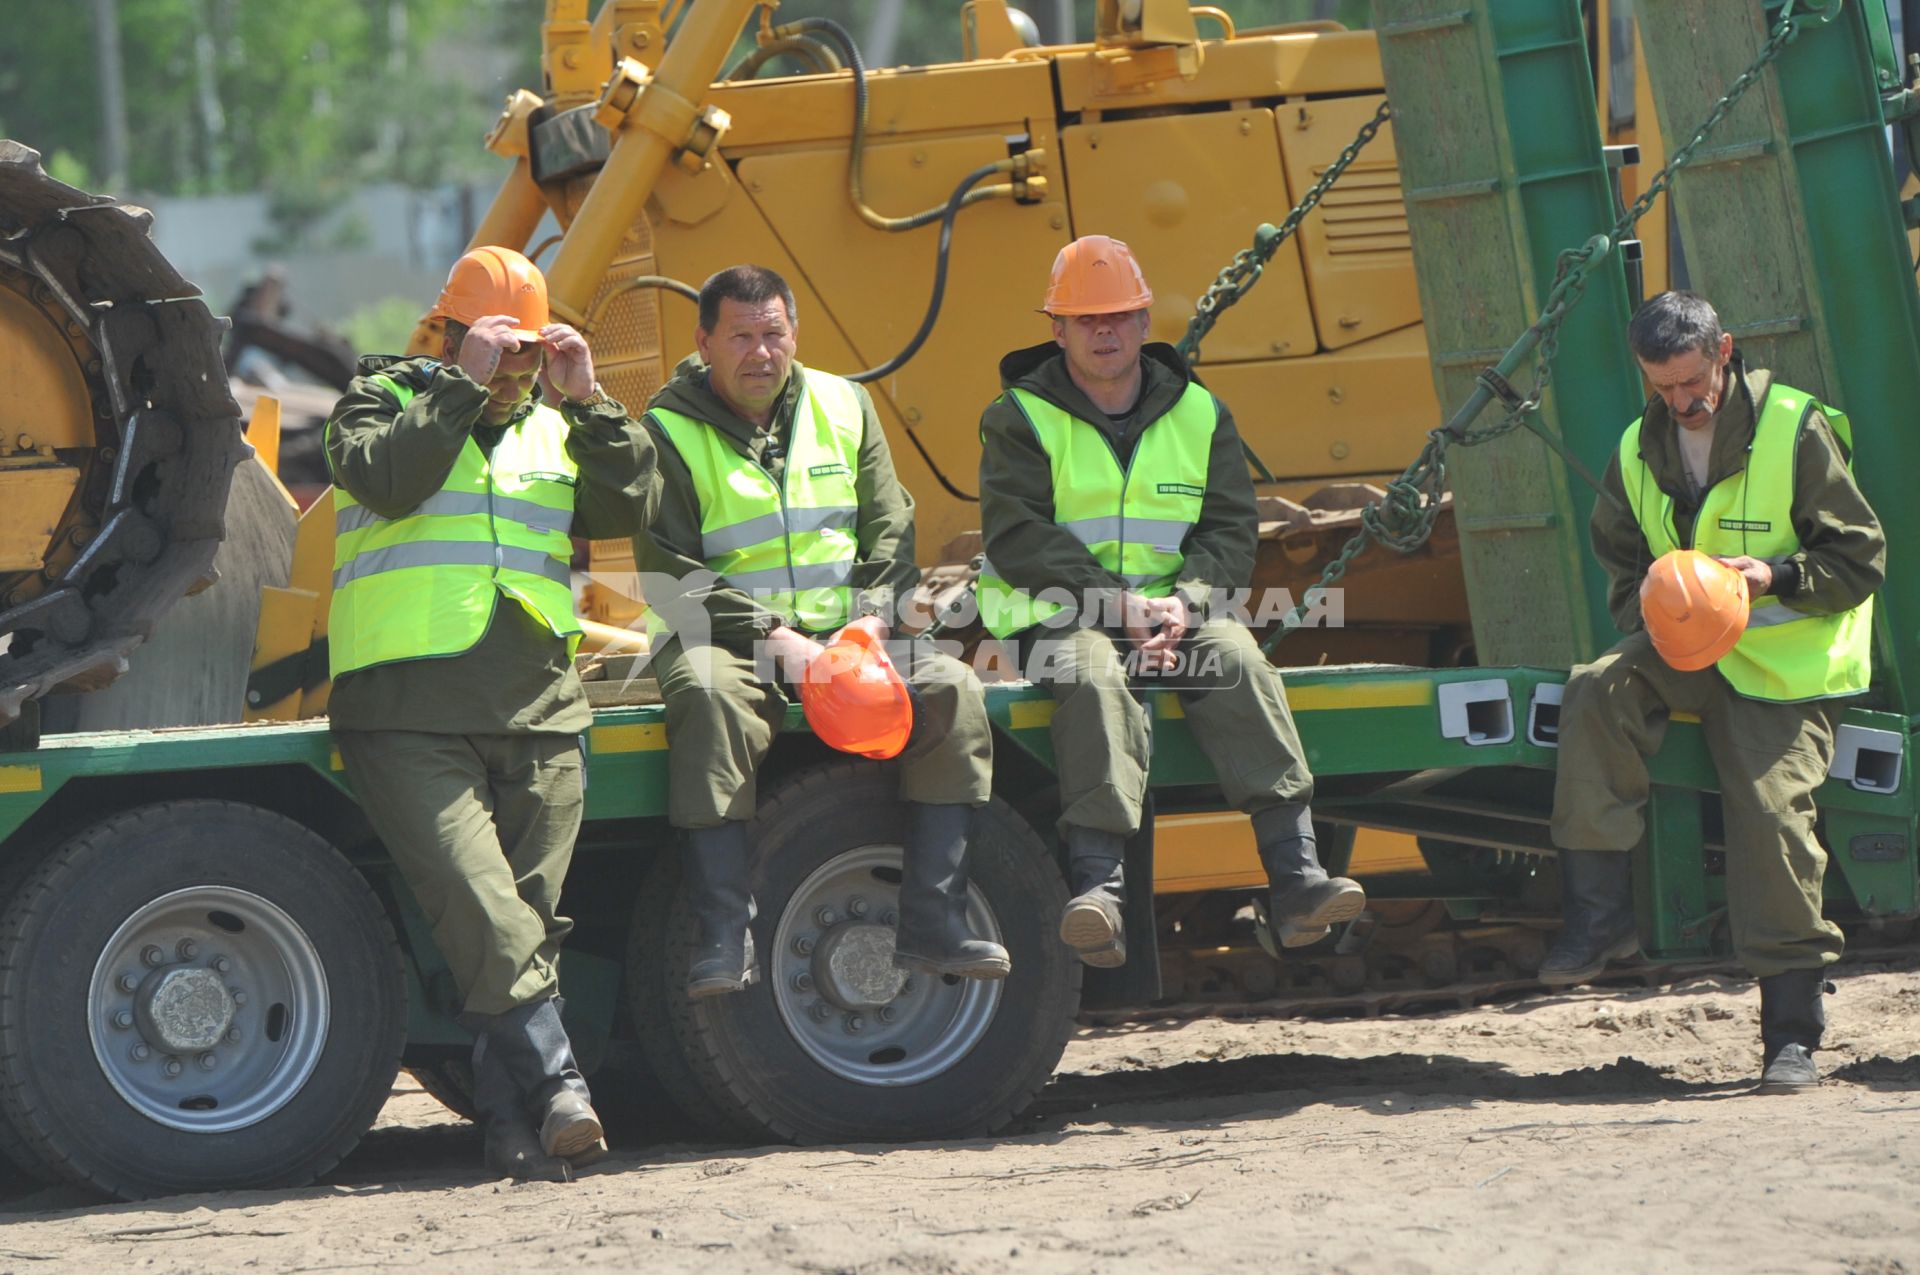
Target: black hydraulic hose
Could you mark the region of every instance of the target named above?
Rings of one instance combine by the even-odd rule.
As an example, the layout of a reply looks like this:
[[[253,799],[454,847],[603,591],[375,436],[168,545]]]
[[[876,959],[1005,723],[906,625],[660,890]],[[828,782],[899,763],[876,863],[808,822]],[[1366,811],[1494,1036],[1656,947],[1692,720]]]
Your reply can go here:
[[[849,380],[859,383],[869,382],[892,373],[902,366],[918,351],[932,331],[943,303],[948,271],[954,223],[972,188],[983,179],[1003,170],[1003,165],[995,163],[980,166],[962,179],[940,212],[940,230],[932,291],[925,315],[918,330],[904,348],[892,358],[877,367],[849,376]]]
[[[869,111],[869,96],[866,65],[854,39],[839,23],[824,17],[805,17],[775,29],[783,37],[818,31],[839,48],[852,74],[855,98],[855,116],[850,147],[849,172],[849,196],[862,219],[879,229],[897,232],[913,229],[932,223],[944,214],[941,208],[931,208],[904,217],[888,217],[870,208],[865,201],[862,178],[862,168]],[[1013,194],[1012,186],[997,186],[972,193],[967,199],[968,203]]]

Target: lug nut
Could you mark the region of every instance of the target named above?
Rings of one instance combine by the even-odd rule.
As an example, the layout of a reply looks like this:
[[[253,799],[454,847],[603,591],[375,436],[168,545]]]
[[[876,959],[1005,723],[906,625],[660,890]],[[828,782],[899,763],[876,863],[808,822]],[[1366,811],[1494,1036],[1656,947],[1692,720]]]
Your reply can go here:
[[[864,898],[856,896],[848,902],[848,910],[850,915],[855,918],[863,918],[869,910],[869,905]]]
[[[248,997],[244,990],[236,988],[231,990],[230,994],[233,1003],[236,1007],[245,1006],[248,1001]]]
[[[883,1006],[877,1012],[877,1016],[882,1023],[892,1023],[897,1017],[896,1011],[890,1006]]]
[[[134,1021],[134,1017],[131,1011],[123,1009],[118,1011],[113,1015],[112,1022],[115,1027],[122,1030],[132,1028]]]
[[[230,972],[231,968],[231,963],[229,959],[224,956],[216,956],[211,963],[212,967],[216,972],[224,974]]]
[[[156,945],[150,945],[143,948],[141,955],[142,962],[149,967],[157,967],[162,964],[165,958],[162,949]]]
[[[195,958],[199,950],[196,942],[190,939],[183,939],[177,945],[176,949],[181,960],[190,960]]]
[[[802,972],[795,975],[792,982],[796,991],[804,993],[812,991],[814,986],[814,981],[810,973]]]
[[[859,1014],[849,1014],[845,1021],[845,1030],[850,1034],[857,1034],[865,1028],[865,1019]]]
[[[814,915],[817,923],[823,926],[830,926],[836,921],[836,914],[830,906],[822,906],[816,910]]]
[[[241,1037],[240,1029],[236,1026],[228,1028],[224,1038],[228,1044],[238,1043]]]
[[[121,975],[118,980],[118,986],[123,992],[132,993],[138,989],[139,981],[137,976],[129,972]]]
[[[135,1062],[145,1062],[150,1056],[150,1049],[145,1043],[136,1043],[129,1051],[130,1058]]]
[[[915,980],[910,976],[903,979],[899,991],[899,995],[906,995],[912,993],[915,988]]]
[[[812,954],[815,947],[815,940],[809,936],[802,936],[795,939],[793,946],[797,954],[804,956]]]
[[[890,909],[882,913],[880,920],[881,924],[888,927],[896,927],[898,922],[897,913]]]
[[[217,1065],[216,1055],[210,1051],[198,1054],[197,1062],[201,1070],[212,1071]]]
[[[824,1002],[816,1002],[809,1010],[809,1016],[817,1021],[823,1022],[831,1016],[831,1008]]]
[[[177,1057],[168,1057],[164,1063],[162,1069],[164,1074],[170,1078],[179,1076],[183,1070],[183,1065]]]

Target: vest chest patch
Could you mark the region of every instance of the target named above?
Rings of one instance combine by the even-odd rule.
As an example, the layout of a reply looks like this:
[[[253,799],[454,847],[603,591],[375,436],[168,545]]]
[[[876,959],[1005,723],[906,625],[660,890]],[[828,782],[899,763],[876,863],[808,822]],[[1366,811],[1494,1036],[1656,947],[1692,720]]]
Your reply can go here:
[[[844,463],[835,462],[810,466],[807,471],[810,478],[819,478],[839,475],[852,476],[852,469]]]
[[[1156,490],[1158,494],[1169,495],[1178,495],[1204,498],[1206,494],[1205,488],[1191,484],[1172,482],[1158,483]]]
[[[1720,530],[1754,532],[1770,532],[1772,528],[1771,520],[1760,520],[1725,518],[1719,518],[1717,524]]]
[[[530,471],[521,473],[518,477],[521,482],[545,481],[573,487],[578,487],[578,476],[563,473],[547,471]]]

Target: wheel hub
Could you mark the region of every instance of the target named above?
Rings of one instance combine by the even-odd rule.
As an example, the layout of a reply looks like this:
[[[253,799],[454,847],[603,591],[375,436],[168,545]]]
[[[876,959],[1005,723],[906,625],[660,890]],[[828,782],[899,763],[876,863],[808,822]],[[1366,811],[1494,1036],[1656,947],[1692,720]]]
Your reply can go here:
[[[236,1009],[223,979],[211,969],[177,965],[156,970],[145,979],[134,998],[134,1015],[143,1036],[155,1046],[175,1054],[207,1050],[219,1043],[232,1024]]]
[[[906,971],[894,967],[895,932],[892,927],[867,922],[846,922],[830,927],[817,942],[811,959],[814,982],[823,997],[841,1010],[856,1011],[875,1010],[890,1003],[899,995],[909,976]]]

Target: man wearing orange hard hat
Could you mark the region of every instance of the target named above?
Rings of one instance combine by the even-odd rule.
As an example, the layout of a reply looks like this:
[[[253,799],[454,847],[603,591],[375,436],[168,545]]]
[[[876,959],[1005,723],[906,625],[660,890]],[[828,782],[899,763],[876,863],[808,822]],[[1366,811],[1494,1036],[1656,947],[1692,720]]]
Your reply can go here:
[[[583,810],[581,738],[592,718],[571,658],[581,636],[571,585],[572,536],[628,536],[657,503],[655,456],[647,434],[596,384],[591,351],[577,330],[550,321],[544,277],[521,253],[501,247],[478,247],[457,260],[433,313],[445,326],[437,357],[369,357],[326,423],[325,446],[334,486],[336,545],[330,620],[331,726],[356,797],[423,909],[461,997],[461,1022],[475,1033],[473,1100],[483,1127],[488,1168],[514,1177],[562,1180],[606,1147],[561,1019],[557,977],[558,947],[572,925],[557,909]]]
[[[650,667],[661,687],[669,745],[668,822],[686,833],[682,863],[696,931],[684,986],[694,999],[739,993],[762,976],[750,926],[758,914],[749,881],[779,870],[751,833],[761,802],[759,772],[781,728],[795,683],[816,736],[839,750],[889,763],[900,801],[843,810],[856,836],[902,847],[901,863],[881,866],[860,888],[860,913],[850,914],[843,894],[833,907],[797,905],[806,916],[830,915],[804,943],[826,955],[892,943],[859,994],[889,1015],[917,972],[938,979],[1001,979],[1012,970],[1007,949],[970,928],[969,850],[991,792],[992,735],[980,683],[965,666],[921,640],[887,643],[896,611],[918,584],[912,499],[896,476],[886,436],[865,387],[797,361],[797,303],[788,281],[768,267],[740,264],[710,276],[699,291],[695,349],[650,402],[644,418],[661,457],[662,509],[634,545],[635,563],[648,581],[649,625],[657,635]],[[850,1035],[863,1020],[839,982],[808,972],[800,1007],[823,1022],[839,1011]],[[795,994],[789,979],[779,993],[783,1005]]]
[[[1310,945],[1362,911],[1365,895],[1354,881],[1329,875],[1319,862],[1309,804],[1313,783],[1279,676],[1243,623],[1213,604],[1250,588],[1257,537],[1256,498],[1231,413],[1191,375],[1173,347],[1148,341],[1152,293],[1127,244],[1094,234],[1075,240],[1058,252],[1042,308],[1051,320],[1052,340],[1007,355],[999,366],[1004,391],[982,415],[981,502],[985,552],[977,593],[982,623],[1015,651],[1028,677],[1049,687],[1057,704],[1051,723],[1072,897],[1061,920],[1060,937],[1088,965],[1113,968],[1126,960],[1127,845],[1142,824],[1151,740],[1149,714],[1134,692],[1155,680],[1177,691],[1196,741],[1212,762],[1228,800],[1250,815],[1268,882],[1267,919],[1282,946]],[[1130,887],[1150,899],[1152,880],[1135,879]]]
[[[1671,712],[1697,714],[1719,777],[1727,854],[1726,888],[1733,946],[1762,989],[1763,1092],[1788,1092],[1818,1083],[1812,1056],[1825,1026],[1823,969],[1841,956],[1842,932],[1821,914],[1825,855],[1815,836],[1814,790],[1826,779],[1846,699],[1869,688],[1873,595],[1885,577],[1885,540],[1878,521],[1851,476],[1852,431],[1845,415],[1745,364],[1708,301],[1677,290],[1651,298],[1632,318],[1627,339],[1653,395],[1612,456],[1590,524],[1594,549],[1610,577],[1612,618],[1626,637],[1594,662],[1572,670],[1561,712],[1552,836],[1561,853],[1564,929],[1541,966],[1541,980],[1558,986],[1583,983],[1638,947],[1627,854],[1645,835],[1649,756],[1658,750]]]

